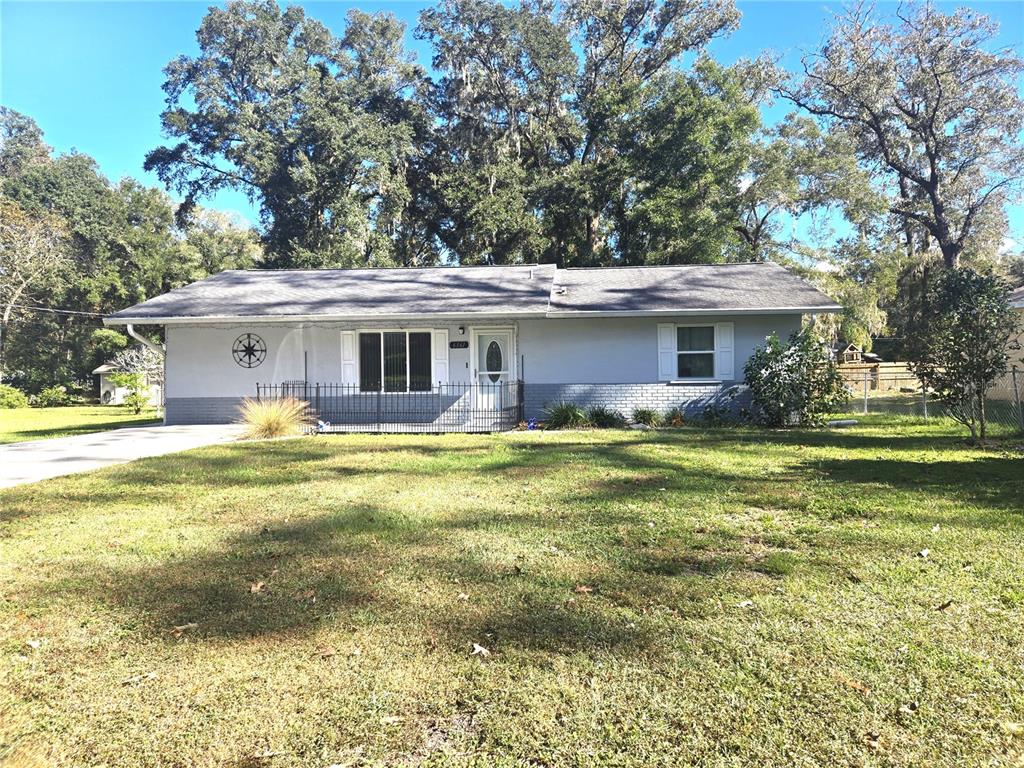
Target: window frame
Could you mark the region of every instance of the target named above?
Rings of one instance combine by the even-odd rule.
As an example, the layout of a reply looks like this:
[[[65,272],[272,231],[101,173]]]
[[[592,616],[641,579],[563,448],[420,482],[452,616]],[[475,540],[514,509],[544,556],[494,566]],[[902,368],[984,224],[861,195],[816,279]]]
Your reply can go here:
[[[719,381],[717,373],[717,355],[719,347],[718,324],[714,322],[703,322],[701,323],[677,323],[673,324],[675,343],[675,374],[671,381],[691,383],[696,382],[715,382]],[[678,333],[678,328],[710,328],[712,332],[712,347],[707,350],[679,350]],[[712,376],[682,377],[677,374],[680,355],[710,355],[712,363]]]
[[[356,366],[355,385],[361,394],[402,395],[427,393],[435,391],[438,383],[436,378],[435,359],[436,352],[434,348],[436,328],[360,328],[355,330],[355,360]],[[385,364],[384,347],[384,336],[388,333],[401,333],[405,335],[405,390],[389,391],[385,389],[384,368]],[[424,333],[429,336],[430,388],[422,390],[410,390],[410,346],[409,335],[414,333]],[[362,359],[360,343],[361,334],[378,334],[380,338],[380,388],[376,390],[363,390],[361,382],[362,376]]]

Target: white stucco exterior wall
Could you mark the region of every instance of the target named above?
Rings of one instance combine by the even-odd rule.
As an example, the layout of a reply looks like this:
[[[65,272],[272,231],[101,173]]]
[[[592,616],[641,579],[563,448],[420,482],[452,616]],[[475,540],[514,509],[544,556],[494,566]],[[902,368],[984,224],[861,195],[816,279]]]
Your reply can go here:
[[[783,338],[800,328],[801,315],[748,315],[740,316],[555,319],[525,319],[481,323],[468,320],[448,323],[386,324],[389,329],[447,329],[449,341],[470,340],[473,325],[490,327],[506,325],[517,328],[516,359],[519,376],[528,382],[543,384],[558,383],[652,383],[658,381],[657,327],[659,323],[711,324],[727,320],[734,323],[734,379],[741,380],[743,363],[773,330]],[[250,324],[246,325],[167,326],[166,398],[242,397],[255,395],[257,384],[278,384],[286,381],[341,382],[341,330],[372,329],[369,325],[324,324],[320,325]],[[237,336],[249,332],[259,335],[267,345],[267,357],[257,368],[241,368],[232,358],[232,346]],[[449,382],[467,383],[472,380],[469,349],[449,349]],[[459,334],[459,326],[466,328],[465,335]]]
[[[286,381],[341,383],[341,330],[378,330],[375,326],[346,324],[259,324],[242,325],[174,325],[166,327],[166,394],[168,398],[235,397],[255,396],[257,384],[279,384]],[[244,333],[252,333],[264,340],[268,357],[257,367],[248,369],[238,365],[231,356],[234,340]],[[440,324],[435,322],[430,324],[390,323],[379,327],[394,330],[448,330],[449,340],[469,340],[469,323]],[[449,349],[449,382],[468,383],[471,378],[469,349]],[[467,329],[465,335],[459,335],[459,325]]]
[[[763,345],[766,337],[774,330],[783,340],[801,327],[801,315],[768,315],[617,318],[555,319],[528,319],[519,322],[519,346],[523,364],[523,378],[530,383],[650,383],[658,381],[657,327],[659,323],[675,323],[695,325],[729,321],[734,323],[734,376],[737,381],[743,379],[743,365],[756,347]]]

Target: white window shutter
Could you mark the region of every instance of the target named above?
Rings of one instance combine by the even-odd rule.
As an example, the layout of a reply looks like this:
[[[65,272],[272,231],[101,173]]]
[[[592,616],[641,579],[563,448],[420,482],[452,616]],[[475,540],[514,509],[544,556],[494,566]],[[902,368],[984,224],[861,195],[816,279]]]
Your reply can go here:
[[[435,383],[447,384],[449,380],[449,365],[448,330],[433,330],[433,378]]]
[[[735,379],[734,364],[734,322],[729,322],[716,323],[715,330],[715,378],[724,381],[730,381]]]
[[[663,381],[669,381],[675,379],[678,373],[677,360],[678,354],[675,325],[666,323],[657,325],[658,347],[658,380]]]
[[[343,384],[353,385],[358,383],[358,373],[356,352],[357,348],[356,339],[357,334],[353,331],[341,331],[341,375]]]

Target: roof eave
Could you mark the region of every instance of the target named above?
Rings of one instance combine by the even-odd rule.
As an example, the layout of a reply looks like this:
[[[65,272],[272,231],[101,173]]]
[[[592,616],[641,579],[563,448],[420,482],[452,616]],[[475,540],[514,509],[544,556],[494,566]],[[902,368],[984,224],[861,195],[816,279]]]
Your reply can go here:
[[[842,311],[841,305],[818,305],[813,306],[726,308],[706,308],[651,310],[607,310],[593,311],[559,310],[520,312],[391,313],[387,314],[352,315],[322,314],[290,315],[245,315],[144,317],[108,316],[103,318],[104,325],[182,325],[236,323],[254,323],[258,324],[308,322],[363,322],[404,320],[451,320],[463,318],[495,319],[506,318],[549,318],[556,319],[602,317],[713,316],[740,314],[776,315],[781,314],[824,314]]]
[[[135,317],[111,315],[103,318],[104,325],[183,325],[229,323],[255,323],[259,324],[309,322],[362,322],[404,320],[430,320],[434,319],[455,320],[461,318],[479,318],[490,319],[515,317],[520,318],[527,317],[540,318],[545,316],[545,311],[505,311],[497,312],[399,313],[353,315],[349,314],[255,315],[181,316]]]
[[[673,309],[655,310],[551,310],[545,315],[549,318],[625,317],[691,316],[716,316],[740,314],[776,315],[787,314],[828,314],[842,311],[842,306],[836,304],[828,305],[777,307],[765,308],[759,307],[711,308]]]

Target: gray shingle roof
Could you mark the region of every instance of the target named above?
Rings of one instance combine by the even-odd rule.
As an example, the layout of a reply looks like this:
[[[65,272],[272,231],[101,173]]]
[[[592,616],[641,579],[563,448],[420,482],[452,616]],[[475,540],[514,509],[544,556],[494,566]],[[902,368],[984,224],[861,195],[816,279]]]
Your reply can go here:
[[[109,320],[122,322],[132,319],[179,318],[320,316],[357,317],[459,313],[501,315],[546,312],[555,265],[502,267],[451,267],[406,269],[296,270],[240,270],[226,271],[110,315]]]
[[[839,309],[835,302],[798,276],[775,264],[728,264],[555,270],[555,265],[487,267],[447,267],[412,269],[298,270],[247,270],[223,272],[107,316],[108,323],[186,322],[195,319],[332,317],[336,318],[413,317],[425,315],[554,316],[618,313],[641,314],[743,311],[826,311]]]
[[[566,269],[557,271],[551,301],[551,314],[591,312],[684,312],[737,310],[777,312],[784,310],[818,311],[838,309],[837,303],[800,277],[774,263],[741,263],[739,264]]]

